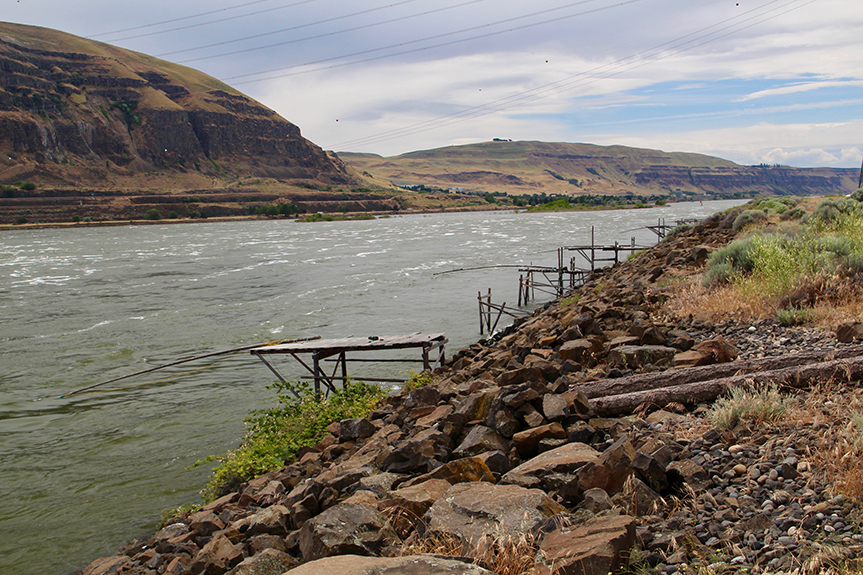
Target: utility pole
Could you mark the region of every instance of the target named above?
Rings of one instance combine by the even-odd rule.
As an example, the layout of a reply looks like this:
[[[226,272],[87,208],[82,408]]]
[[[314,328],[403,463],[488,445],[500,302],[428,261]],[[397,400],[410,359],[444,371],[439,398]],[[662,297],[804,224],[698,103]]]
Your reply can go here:
[[[863,188],[863,162],[861,162],[861,166],[860,175],[858,182],[858,188],[859,190],[862,186]]]

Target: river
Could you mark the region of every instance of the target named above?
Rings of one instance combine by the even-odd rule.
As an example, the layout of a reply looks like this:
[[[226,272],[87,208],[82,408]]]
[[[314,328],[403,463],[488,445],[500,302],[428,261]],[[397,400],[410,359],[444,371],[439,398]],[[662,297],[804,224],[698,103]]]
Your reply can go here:
[[[163,510],[199,500],[198,491],[207,481],[209,466],[190,467],[196,460],[237,447],[248,411],[274,404],[270,372],[254,357],[241,353],[188,364],[128,379],[93,393],[67,396],[71,390],[184,357],[277,339],[315,335],[333,337],[445,332],[449,354],[479,339],[476,294],[492,288],[493,302],[517,302],[518,271],[509,267],[433,275],[443,271],[500,264],[557,265],[556,247],[589,243],[591,226],[595,226],[597,243],[628,242],[633,235],[639,245],[654,245],[657,237],[644,226],[709,215],[743,202],[681,202],[653,209],[554,213],[487,212],[403,215],[369,221],[302,223],[286,220],[9,231],[0,234],[0,459],[0,572],[21,575],[59,575],[81,569],[96,557],[113,554],[123,543],[152,531]],[[302,375],[299,365],[283,361],[278,368],[293,379]],[[408,368],[385,363],[379,375],[395,377]]]

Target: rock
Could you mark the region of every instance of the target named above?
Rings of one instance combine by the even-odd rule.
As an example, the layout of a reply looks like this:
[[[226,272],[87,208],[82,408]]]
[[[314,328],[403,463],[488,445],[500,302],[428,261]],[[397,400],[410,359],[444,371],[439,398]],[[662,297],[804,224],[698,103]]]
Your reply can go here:
[[[636,477],[631,477],[624,485],[621,491],[613,497],[614,503],[623,509],[626,513],[640,517],[651,515],[655,514],[661,508],[662,502],[660,495],[650,488],[642,481]]]
[[[504,474],[510,470],[510,461],[506,454],[502,451],[497,450],[484,453],[478,455],[477,458],[481,460],[489,469],[497,477]]]
[[[458,458],[475,456],[485,452],[499,450],[505,452],[509,452],[509,443],[495,431],[483,425],[476,425],[471,430],[459,446],[453,452],[453,457]]]
[[[377,510],[365,505],[347,504],[343,503],[330,508],[306,522],[300,531],[299,544],[303,560],[310,561],[328,556],[349,554],[374,555],[383,547],[397,543],[397,536],[387,524],[387,517]]]
[[[349,441],[354,441],[358,439],[370,437],[376,433],[377,429],[369,420],[362,418],[356,418],[354,419],[347,419],[340,422],[339,427],[339,432],[338,436],[341,443]]]
[[[550,424],[537,427],[520,432],[513,435],[513,443],[519,453],[523,458],[528,457],[536,452],[537,446],[540,440],[548,438],[559,439],[567,439],[567,434],[562,425],[558,421]]]
[[[582,525],[571,530],[556,530],[546,536],[540,545],[541,556],[534,571],[537,575],[605,575],[618,571],[625,564],[628,553],[635,543],[635,519],[627,516],[612,516],[593,519]]]
[[[613,507],[613,502],[605,490],[598,488],[592,488],[585,491],[583,496],[583,500],[580,507],[596,514],[609,510]]]
[[[432,555],[415,555],[400,557],[367,557],[351,555],[325,558],[306,563],[286,573],[285,575],[496,575],[491,572],[478,566],[453,559]]]
[[[446,461],[449,457],[452,446],[452,441],[450,437],[434,428],[421,430],[415,435],[404,440],[387,455],[380,463],[381,468],[386,471],[395,473],[412,472],[419,470],[425,471],[434,466],[434,462]]]
[[[253,536],[257,534],[267,534],[285,536],[289,529],[289,519],[291,512],[285,507],[281,505],[274,505],[265,508],[253,515],[241,521],[247,526],[247,532],[248,536]]]
[[[124,555],[119,555],[115,556],[98,558],[85,567],[81,575],[113,575],[125,570],[124,568],[131,563],[131,558]]]
[[[514,485],[496,485],[485,482],[474,482],[455,485],[429,509],[423,520],[424,532],[457,537],[464,545],[473,546],[486,534],[507,537],[517,537],[532,530],[553,516],[563,513],[565,509],[539,489],[527,489]]]
[[[224,572],[229,570],[239,564],[243,559],[242,549],[234,544],[224,535],[218,532],[195,556],[190,566],[190,570],[192,574],[197,574],[203,572],[211,573],[214,572]]]
[[[536,367],[524,367],[508,371],[501,374],[495,379],[498,386],[503,387],[526,382],[542,381],[542,377],[540,369]]]
[[[732,361],[738,357],[739,353],[736,348],[721,336],[718,336],[710,340],[700,343],[691,349],[698,352],[707,352],[711,354],[713,360],[710,364],[719,363],[724,363]]]
[[[560,347],[559,352],[563,361],[572,361],[580,364],[592,351],[592,345],[587,339],[572,339],[567,341]]]
[[[420,519],[434,503],[450,489],[451,484],[444,479],[431,479],[422,483],[393,491],[388,497],[378,503],[378,510],[388,515],[391,519],[391,524],[399,536],[406,537]]]
[[[252,557],[246,558],[226,575],[279,575],[297,566],[298,560],[284,552],[273,549],[266,549]]]
[[[561,483],[571,480],[576,472],[588,463],[599,464],[601,454],[589,446],[582,443],[570,443],[543,453],[523,463],[505,474],[501,480],[501,484],[510,484],[528,488],[541,488],[547,490],[559,489]]]
[[[490,412],[490,408],[496,399],[502,392],[498,389],[485,389],[471,394],[459,403],[454,413],[464,416],[465,421],[472,421],[485,420]]]
[[[546,419],[551,422],[563,420],[570,415],[569,405],[566,399],[560,395],[552,394],[546,394],[542,400],[542,411]]]
[[[836,330],[836,334],[837,340],[841,343],[850,343],[854,341],[863,339],[863,322],[858,322],[849,322],[839,325]]]
[[[216,514],[211,511],[201,511],[190,516],[188,520],[189,527],[199,536],[207,536],[215,532],[225,528],[225,524]]]
[[[609,495],[613,495],[622,489],[623,485],[634,472],[633,465],[636,455],[635,450],[628,438],[624,436],[609,447],[603,452],[600,458],[600,462],[609,472],[609,478],[604,488]]]
[[[625,345],[614,349],[609,352],[608,359],[609,365],[633,369],[650,365],[663,366],[670,365],[674,357],[678,350],[660,345],[647,345],[639,346]]]
[[[491,471],[481,457],[471,457],[455,460],[450,462],[437,468],[430,472],[407,481],[402,485],[405,487],[418,484],[431,479],[443,479],[447,481],[452,485],[465,482],[485,481],[490,482],[494,482],[495,478]]]

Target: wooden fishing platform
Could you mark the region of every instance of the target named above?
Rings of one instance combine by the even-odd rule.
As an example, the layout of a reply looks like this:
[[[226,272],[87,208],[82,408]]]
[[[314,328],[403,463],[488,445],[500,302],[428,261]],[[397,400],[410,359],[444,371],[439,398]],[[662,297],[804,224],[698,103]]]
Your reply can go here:
[[[288,354],[298,361],[311,375],[302,378],[313,380],[316,395],[320,393],[322,383],[329,391],[335,391],[335,381],[348,381],[347,361],[366,362],[408,362],[423,363],[423,370],[432,370],[445,362],[445,345],[448,341],[443,334],[423,334],[418,332],[408,335],[356,337],[334,339],[323,339],[258,347],[250,350],[251,354],[255,355],[283,382],[287,381],[264,356],[272,354]],[[422,359],[347,359],[347,352],[369,352],[394,350],[408,348],[421,348]],[[357,377],[364,381],[403,383],[405,379],[390,379]],[[321,363],[326,360],[336,363],[332,372],[329,376],[322,368]],[[311,366],[300,357],[301,354],[311,354],[312,364]],[[432,362],[431,354],[434,350],[438,350],[437,358]]]

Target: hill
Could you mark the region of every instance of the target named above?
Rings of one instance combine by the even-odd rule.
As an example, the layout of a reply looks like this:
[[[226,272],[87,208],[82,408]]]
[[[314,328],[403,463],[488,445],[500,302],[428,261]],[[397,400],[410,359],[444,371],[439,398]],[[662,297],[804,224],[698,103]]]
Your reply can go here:
[[[685,195],[726,195],[760,193],[808,195],[847,194],[857,189],[857,170],[833,168],[797,168],[785,166],[743,166],[719,158],[698,154],[660,151],[619,146],[496,140],[491,142],[414,152],[392,157],[339,152],[339,157],[356,170],[400,186],[419,186],[480,192],[506,192],[511,195],[550,194],[577,195],[633,194],[649,196],[680,192]]]
[[[263,105],[218,80],[196,70],[123,49],[49,29],[0,22],[0,183],[31,180],[41,186],[106,189],[174,188],[188,190],[214,185],[212,180],[230,174],[330,184],[345,184],[354,182],[340,162],[301,136],[300,129]]]

